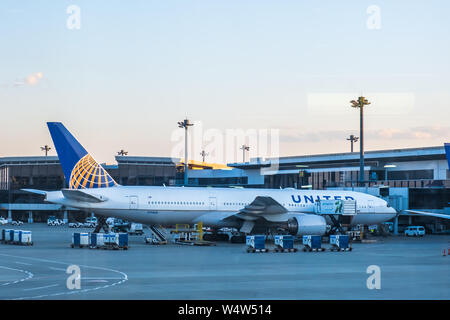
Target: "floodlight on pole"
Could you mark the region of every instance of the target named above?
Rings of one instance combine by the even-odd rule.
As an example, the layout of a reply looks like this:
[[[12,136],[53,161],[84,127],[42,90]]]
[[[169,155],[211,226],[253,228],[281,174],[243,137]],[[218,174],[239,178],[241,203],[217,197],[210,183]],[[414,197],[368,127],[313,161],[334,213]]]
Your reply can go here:
[[[185,130],[185,148],[184,171],[184,185],[188,185],[188,127],[193,126],[193,124],[187,119],[184,120],[177,123],[179,128],[184,128]]]
[[[39,148],[41,148],[41,151],[45,151],[45,156],[49,155],[48,154],[48,151],[52,150],[50,149],[52,148],[47,145],[44,146]]]
[[[241,146],[240,149],[243,150],[243,161],[245,164],[245,151],[249,151],[250,147],[245,145],[245,144]]]
[[[360,138],[353,135],[349,135],[351,136],[345,140],[347,140],[351,142],[351,153],[353,153],[353,143],[358,141],[359,139]]]
[[[360,171],[359,182],[360,186],[364,186],[364,133],[363,114],[364,106],[371,104],[365,97],[361,96],[356,100],[352,100],[350,101],[351,105],[351,107],[360,109]]]
[[[204,164],[205,160],[205,157],[209,155],[209,153],[206,153],[205,150],[201,150],[203,151],[199,154],[201,155],[203,160],[202,160]]]

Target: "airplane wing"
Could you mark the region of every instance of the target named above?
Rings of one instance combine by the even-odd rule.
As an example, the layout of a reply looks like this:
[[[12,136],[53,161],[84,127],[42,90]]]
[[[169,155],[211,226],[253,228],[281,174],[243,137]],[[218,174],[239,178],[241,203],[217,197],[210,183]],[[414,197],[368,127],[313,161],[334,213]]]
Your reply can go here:
[[[450,219],[450,215],[445,214],[433,213],[420,211],[412,210],[404,210],[404,211],[416,214],[427,216],[438,217],[436,218]]]
[[[243,209],[239,212],[246,214],[260,215],[261,214],[277,214],[286,213],[287,211],[283,206],[271,197],[257,196],[253,202],[248,205]]]
[[[263,218],[271,222],[282,222],[287,221],[287,209],[279,203],[270,197],[264,196],[257,196],[253,201],[253,202],[246,206],[238,212],[227,217],[223,220],[239,219],[244,221],[244,222],[240,230],[241,232],[248,233],[252,230],[255,224],[256,220]]]
[[[93,195],[82,191],[82,189],[62,189],[61,192],[63,193],[64,197],[71,200],[88,202],[95,203],[106,201],[106,199],[102,196]]]
[[[46,196],[47,194],[47,192],[42,190],[32,189],[20,189],[23,191],[35,194],[40,194],[38,195]]]
[[[253,201],[253,202],[246,206],[238,212],[235,216],[244,220],[249,220],[253,221],[260,218],[264,218],[270,221],[280,221],[280,217],[282,221],[286,220],[281,217],[288,212],[287,209],[271,197],[263,196],[257,196]]]

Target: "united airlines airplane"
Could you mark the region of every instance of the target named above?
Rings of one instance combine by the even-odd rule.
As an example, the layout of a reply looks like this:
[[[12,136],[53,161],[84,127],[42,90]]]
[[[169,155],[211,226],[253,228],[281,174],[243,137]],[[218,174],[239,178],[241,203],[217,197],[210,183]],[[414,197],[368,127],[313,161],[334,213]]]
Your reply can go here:
[[[396,211],[384,200],[367,194],[348,191],[277,189],[251,189],[192,187],[134,186],[122,186],[116,183],[103,167],[95,161],[92,157],[61,123],[49,121],[48,126],[69,188],[58,191],[48,191],[25,189],[26,191],[44,195],[47,202],[74,208],[106,217],[115,217],[148,225],[157,225],[168,226],[176,224],[195,224],[200,222],[216,230],[223,227],[237,228],[243,233],[249,233],[268,228],[282,228],[294,235],[313,234],[323,235],[326,231],[327,219],[316,213],[316,200],[344,200],[343,202],[353,203],[355,213],[349,217],[348,225],[362,224],[369,225],[382,223],[396,216]]]

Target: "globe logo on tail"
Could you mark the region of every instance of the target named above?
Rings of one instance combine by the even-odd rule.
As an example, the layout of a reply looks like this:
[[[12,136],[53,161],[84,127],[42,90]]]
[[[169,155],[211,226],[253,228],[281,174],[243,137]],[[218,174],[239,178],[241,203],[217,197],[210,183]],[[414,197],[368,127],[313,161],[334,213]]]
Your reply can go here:
[[[111,177],[89,154],[87,154],[79,160],[74,167],[71,173],[70,181],[69,185],[70,189],[97,188],[112,187],[116,185],[115,181]]]

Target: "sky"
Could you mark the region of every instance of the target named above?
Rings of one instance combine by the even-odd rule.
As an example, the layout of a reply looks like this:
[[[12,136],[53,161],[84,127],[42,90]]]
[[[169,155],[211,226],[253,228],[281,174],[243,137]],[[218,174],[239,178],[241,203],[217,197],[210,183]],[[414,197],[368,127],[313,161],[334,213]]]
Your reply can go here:
[[[19,1],[3,0],[0,4],[0,106],[1,110],[0,141],[0,157],[42,155],[40,146],[52,143],[46,125],[46,121],[61,121],[99,162],[114,163],[114,156],[121,148],[136,156],[174,156],[183,151],[183,130],[177,127],[177,122],[187,117],[194,123],[199,139],[191,142],[191,158],[201,160],[199,149],[211,150],[208,161],[231,162],[242,160],[238,142],[225,148],[224,155],[217,157],[217,144],[227,140],[227,132],[235,130],[269,132],[274,142],[269,148],[277,151],[280,156],[345,152],[351,149],[347,137],[351,134],[359,135],[359,111],[350,107],[349,101],[363,94],[372,102],[365,110],[365,150],[436,146],[450,141],[450,26],[448,1],[323,1],[253,0],[81,1]],[[264,148],[249,140],[251,156],[266,156]],[[221,139],[207,140],[213,135]]]

